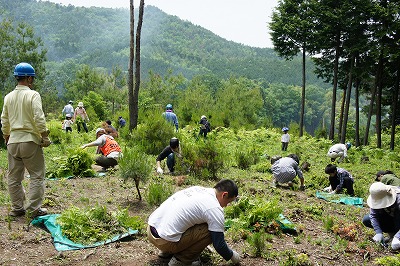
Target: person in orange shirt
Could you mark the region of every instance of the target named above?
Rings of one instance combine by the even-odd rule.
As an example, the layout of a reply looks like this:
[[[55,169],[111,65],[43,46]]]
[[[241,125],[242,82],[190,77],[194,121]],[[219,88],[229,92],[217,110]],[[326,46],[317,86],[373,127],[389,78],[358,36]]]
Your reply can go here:
[[[95,159],[96,164],[106,169],[112,167],[116,166],[118,164],[118,160],[122,157],[122,153],[121,149],[119,145],[112,136],[107,135],[105,130],[102,128],[98,128],[96,131],[96,140],[88,144],[84,144],[81,148],[85,149],[87,147],[98,146],[97,153],[101,155]]]

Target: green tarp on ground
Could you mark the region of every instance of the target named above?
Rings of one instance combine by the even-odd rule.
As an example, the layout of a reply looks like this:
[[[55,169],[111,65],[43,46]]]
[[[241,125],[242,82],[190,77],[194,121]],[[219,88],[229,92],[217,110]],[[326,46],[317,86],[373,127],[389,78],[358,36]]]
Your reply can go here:
[[[317,191],[316,193],[316,197],[331,202],[343,204],[348,205],[352,205],[360,207],[364,206],[363,205],[363,200],[362,198],[354,197],[347,196],[343,194],[331,194],[327,192],[323,192]]]
[[[138,230],[129,229],[128,232],[115,236],[111,239],[105,241],[97,242],[91,245],[83,245],[72,241],[65,237],[62,233],[62,229],[60,225],[56,223],[56,218],[61,214],[48,214],[50,215],[41,216],[34,218],[31,222],[31,224],[40,227],[45,227],[51,234],[53,239],[53,243],[56,250],[59,251],[77,250],[80,249],[91,248],[107,244],[129,237],[138,233]]]

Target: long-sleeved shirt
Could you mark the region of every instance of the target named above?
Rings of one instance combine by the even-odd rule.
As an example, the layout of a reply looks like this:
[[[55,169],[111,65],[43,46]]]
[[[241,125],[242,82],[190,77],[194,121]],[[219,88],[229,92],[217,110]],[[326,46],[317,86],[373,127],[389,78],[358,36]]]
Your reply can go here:
[[[89,119],[85,109],[82,107],[83,108],[77,107],[75,110],[73,118],[74,122],[75,121],[77,116],[80,116],[83,120],[84,121],[89,121]]]
[[[176,130],[178,130],[178,120],[176,114],[171,110],[167,110],[163,113],[163,117],[169,122],[175,125]]]
[[[345,179],[348,179],[353,180],[353,178],[351,174],[346,170],[342,168],[337,168],[337,172],[336,176],[333,177],[329,177],[329,179],[332,189],[337,191],[341,191],[343,188]],[[334,185],[338,184],[337,185],[337,186]]]
[[[274,176],[277,182],[282,183],[286,183],[293,180],[296,176],[297,174],[300,179],[303,179],[303,174],[296,161],[293,159],[289,157],[285,157],[278,160],[272,165],[271,169]]]
[[[341,161],[342,160],[347,157],[347,148],[345,144],[338,143],[340,144],[336,144],[332,146],[331,146],[327,154],[328,157],[332,158],[336,158],[341,157]]]
[[[45,116],[43,111],[41,98],[39,93],[23,85],[17,85],[15,89],[5,96],[3,108],[1,116],[2,130],[3,134],[10,136],[7,144],[27,142],[33,141],[40,146],[41,141],[41,134],[47,131]]]
[[[400,238],[400,195],[398,192],[395,203],[390,206],[386,208],[380,209],[370,209],[370,220],[375,232],[378,234],[383,232],[380,224],[380,220],[385,219],[393,219],[394,223],[394,227],[393,229],[395,233],[396,231],[395,238],[396,236],[399,240]]]

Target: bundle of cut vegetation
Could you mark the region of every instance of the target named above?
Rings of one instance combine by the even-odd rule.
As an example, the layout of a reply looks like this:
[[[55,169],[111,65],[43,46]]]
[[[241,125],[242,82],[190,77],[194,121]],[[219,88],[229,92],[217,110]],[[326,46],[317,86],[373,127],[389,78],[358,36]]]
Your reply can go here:
[[[117,235],[128,232],[129,229],[139,230],[139,232],[144,229],[144,223],[139,216],[129,216],[127,209],[124,209],[113,212],[107,211],[106,206],[94,206],[96,207],[81,209],[73,206],[64,211],[56,220],[61,227],[64,236],[76,243],[87,245],[107,240]]]

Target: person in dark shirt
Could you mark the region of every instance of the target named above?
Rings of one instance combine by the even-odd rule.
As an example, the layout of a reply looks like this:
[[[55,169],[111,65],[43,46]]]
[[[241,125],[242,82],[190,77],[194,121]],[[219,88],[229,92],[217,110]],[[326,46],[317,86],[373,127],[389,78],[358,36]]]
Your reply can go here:
[[[336,165],[328,164],[325,169],[325,173],[329,175],[329,178],[330,186],[324,189],[324,191],[326,191],[332,194],[340,193],[342,192],[345,187],[347,191],[347,192],[350,196],[354,196],[354,190],[353,186],[354,180],[351,174],[346,170],[342,168],[338,168]]]
[[[164,149],[158,156],[156,160],[157,166],[157,173],[162,174],[163,174],[163,170],[161,167],[161,161],[167,158],[167,161],[166,161],[168,169],[172,173],[174,172],[175,162],[175,155],[176,153],[179,158],[181,155],[180,146],[179,141],[180,140],[174,137],[170,139],[170,144],[166,147]]]

